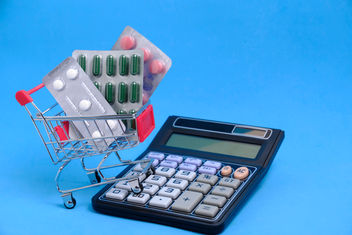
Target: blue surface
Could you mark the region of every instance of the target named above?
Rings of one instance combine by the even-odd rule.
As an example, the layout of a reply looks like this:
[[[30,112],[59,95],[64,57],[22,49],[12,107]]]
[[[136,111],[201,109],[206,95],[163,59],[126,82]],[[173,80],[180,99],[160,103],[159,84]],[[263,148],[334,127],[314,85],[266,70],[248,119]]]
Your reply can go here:
[[[152,97],[156,117],[157,127],[150,138],[136,149],[122,154],[131,160],[146,148],[168,115],[174,114],[200,118],[280,128],[286,131],[286,138],[270,170],[253,195],[223,233],[230,234],[352,234],[352,175],[351,141],[352,125],[351,92],[352,86],[352,4],[349,0],[303,1],[286,1],[270,0],[262,2],[246,1],[209,2],[201,1],[154,1],[150,3],[137,1],[116,2],[60,1],[53,5],[46,1],[17,1],[1,0],[0,5],[0,61],[2,81],[2,132],[0,149],[2,169],[0,177],[1,192],[0,221],[0,234],[110,234],[114,232],[121,234],[189,234],[190,232],[165,226],[108,216],[94,212],[89,199],[99,190],[95,188],[76,193],[77,207],[73,210],[65,210],[53,181],[58,166],[52,165],[27,114],[15,101],[14,95],[17,90],[31,88],[41,82],[41,78],[76,49],[110,49],[126,25],[130,25],[145,35],[173,59],[173,66]],[[87,183],[78,168],[67,173],[68,182]]]

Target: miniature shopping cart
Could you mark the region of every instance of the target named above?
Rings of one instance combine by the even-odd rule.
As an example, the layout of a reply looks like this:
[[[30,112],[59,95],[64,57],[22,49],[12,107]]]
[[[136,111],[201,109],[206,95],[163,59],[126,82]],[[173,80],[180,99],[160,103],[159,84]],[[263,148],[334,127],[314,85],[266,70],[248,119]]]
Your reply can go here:
[[[134,147],[145,140],[155,127],[153,111],[152,105],[148,102],[137,112],[133,114],[96,116],[82,116],[78,117],[66,116],[65,113],[57,103],[42,111],[37,106],[30,95],[44,87],[43,83],[28,91],[23,90],[16,92],[16,98],[20,105],[24,106],[30,117],[54,165],[61,164],[55,178],[57,189],[61,194],[66,208],[71,209],[75,207],[76,201],[72,194],[73,191],[101,185],[123,180],[127,180],[133,193],[139,193],[144,189],[139,179],[142,174],[153,174],[152,159],[146,159],[134,161],[127,160],[123,160],[118,153],[118,151]],[[115,120],[125,125],[123,134],[118,136],[107,136],[96,138],[83,138],[75,127],[74,123],[81,122],[86,126],[88,121],[93,123],[104,121],[108,125],[108,120]],[[91,184],[79,187],[67,189],[62,189],[59,182],[60,176],[66,166],[74,159],[80,160],[82,167],[90,179]],[[140,173],[130,177],[124,177],[120,178],[104,176],[102,170],[136,164],[141,164],[143,170]],[[90,168],[86,167],[85,159],[93,156],[99,156],[102,158],[96,168]],[[107,165],[103,164],[107,158],[115,154],[119,163]],[[94,143],[98,142],[107,144],[104,148],[99,147]],[[98,129],[100,125],[95,125]]]

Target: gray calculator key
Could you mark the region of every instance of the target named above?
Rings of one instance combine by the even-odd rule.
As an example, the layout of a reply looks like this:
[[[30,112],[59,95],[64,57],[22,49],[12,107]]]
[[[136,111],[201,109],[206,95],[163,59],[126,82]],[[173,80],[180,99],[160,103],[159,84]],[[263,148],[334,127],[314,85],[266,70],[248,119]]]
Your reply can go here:
[[[167,183],[166,185],[170,187],[178,188],[182,190],[184,190],[188,185],[188,181],[186,180],[181,179],[171,178]]]
[[[137,177],[139,175],[141,175],[137,178],[139,178],[140,181],[142,181],[146,178],[146,174],[142,174],[139,172],[134,171],[130,171],[129,173],[124,176],[125,177]]]
[[[218,181],[218,176],[214,175],[204,174],[200,174],[197,179],[196,181],[205,183],[213,185]]]
[[[170,207],[168,206],[172,203],[172,199],[167,197],[157,196],[155,196],[150,200],[149,205],[158,207],[165,208]]]
[[[177,171],[173,168],[167,167],[159,167],[155,170],[155,174],[157,175],[161,175],[166,177],[170,177]]]
[[[215,186],[212,192],[210,193],[213,194],[223,196],[227,198],[232,197],[230,196],[234,193],[234,189],[229,187],[221,186]]]
[[[223,178],[219,181],[219,185],[224,186],[230,187],[234,189],[236,189],[240,186],[241,182],[240,180],[232,178],[225,177]]]
[[[192,182],[188,189],[189,190],[203,193],[204,194],[208,193],[211,188],[211,185],[209,184],[198,182]]]
[[[175,201],[171,208],[174,210],[185,212],[191,212],[201,200],[203,196],[204,195],[198,192],[188,191],[184,191],[181,196],[176,200]]]
[[[177,178],[184,179],[190,181],[191,181],[196,177],[196,173],[192,171],[183,170],[179,170],[174,177]]]
[[[158,193],[158,195],[169,197],[173,199],[175,199],[180,195],[181,191],[181,190],[177,188],[167,187],[163,187]]]
[[[131,191],[131,187],[128,182],[127,180],[122,180],[124,181],[119,181],[115,184],[115,188],[125,189],[126,190]]]
[[[222,196],[212,195],[207,195],[203,201],[203,203],[217,206],[218,207],[223,207],[223,206],[226,202],[227,199],[226,198]]]
[[[154,184],[145,183],[141,184],[143,185],[143,192],[145,193],[149,193],[147,194],[153,195],[159,190],[159,186]]]
[[[106,197],[109,198],[120,200],[122,200],[128,195],[128,191],[123,189],[113,188],[108,192],[106,193]]]
[[[146,183],[155,184],[159,186],[160,186],[164,185],[167,179],[165,178],[167,177],[156,175],[150,175],[144,182]]]
[[[149,200],[150,196],[149,194],[144,193],[134,194],[136,193],[132,193],[127,197],[127,201],[136,203],[140,204],[144,204]]]
[[[195,211],[195,214],[211,217],[213,217],[218,213],[219,209],[218,207],[211,205],[204,204],[200,204]]]

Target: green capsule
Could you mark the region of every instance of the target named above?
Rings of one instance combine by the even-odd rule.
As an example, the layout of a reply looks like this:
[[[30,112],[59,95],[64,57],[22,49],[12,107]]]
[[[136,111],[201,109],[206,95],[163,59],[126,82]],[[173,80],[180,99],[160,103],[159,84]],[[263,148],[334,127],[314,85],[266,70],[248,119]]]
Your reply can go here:
[[[119,82],[118,91],[118,101],[119,103],[123,103],[127,102],[128,98],[128,85],[126,83],[122,82],[120,84]]]
[[[93,83],[98,90],[100,91],[101,89],[100,83],[96,81],[93,82]]]
[[[139,55],[133,54],[131,60],[131,74],[134,75],[138,75],[140,72],[140,63],[141,59]]]
[[[135,103],[139,102],[140,92],[140,85],[136,82],[132,82],[131,87],[130,85],[131,89],[131,96],[130,101],[131,103]]]
[[[133,120],[130,120],[130,126],[131,124],[130,128],[135,130],[136,128],[136,123],[135,119],[131,119]],[[136,112],[136,111],[132,109],[132,111],[131,109],[129,113],[131,114],[135,114]]]
[[[115,87],[111,82],[107,82],[109,83],[106,83],[105,88],[105,99],[111,104],[113,104],[115,99]]]
[[[124,110],[120,110],[118,114],[126,114],[128,113]],[[122,122],[123,122],[126,127],[127,125],[127,120],[122,120]]]
[[[121,55],[119,59],[119,71],[120,75],[125,76],[123,75],[128,75],[128,68],[129,63],[128,59],[125,55]]]
[[[101,57],[97,55],[96,54],[93,58],[93,63],[92,72],[94,76],[100,76],[101,74]]]
[[[116,71],[116,66],[114,57],[112,55],[108,55],[106,59],[106,74],[109,76],[114,76]]]
[[[84,55],[80,55],[78,58],[78,62],[81,67],[85,72],[86,70],[86,56]]]

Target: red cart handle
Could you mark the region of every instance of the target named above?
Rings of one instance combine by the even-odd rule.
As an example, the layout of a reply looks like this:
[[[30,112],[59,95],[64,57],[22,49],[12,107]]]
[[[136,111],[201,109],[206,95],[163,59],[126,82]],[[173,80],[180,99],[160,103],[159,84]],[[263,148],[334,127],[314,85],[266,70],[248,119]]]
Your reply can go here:
[[[21,90],[17,92],[16,93],[15,97],[19,104],[23,106],[33,101],[33,99],[30,95],[35,92],[44,87],[44,83],[41,83],[41,84],[29,90],[30,91]]]

